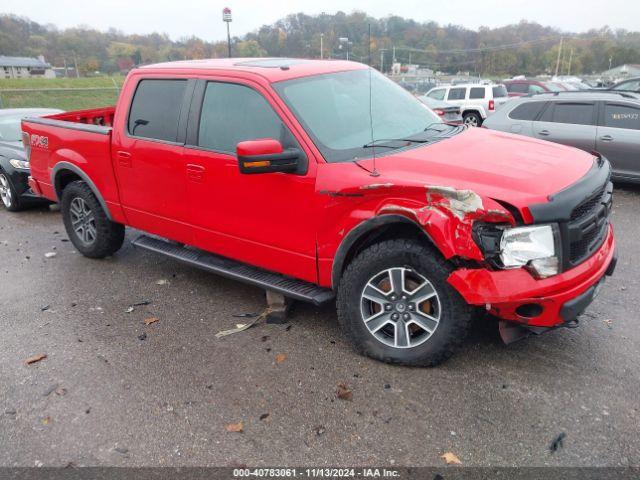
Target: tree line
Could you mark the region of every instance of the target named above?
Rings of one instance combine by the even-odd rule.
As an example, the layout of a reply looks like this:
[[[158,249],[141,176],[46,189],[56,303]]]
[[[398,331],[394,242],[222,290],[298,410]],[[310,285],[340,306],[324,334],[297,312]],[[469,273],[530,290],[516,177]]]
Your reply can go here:
[[[457,25],[441,25],[435,22],[419,22],[397,16],[374,18],[363,12],[357,12],[310,15],[302,13],[291,14],[271,25],[265,25],[243,36],[232,38],[232,55],[240,57],[278,56],[317,58],[351,58],[388,71],[394,58],[397,62],[417,64],[438,71],[453,73],[465,71],[484,76],[531,75],[555,72],[557,66],[561,74],[589,74],[601,72],[612,66],[627,63],[640,63],[640,32],[605,27],[581,33],[563,32],[557,29],[526,21],[498,28],[483,27],[476,31]],[[76,65],[82,74],[111,73],[127,70],[136,65],[175,60],[226,57],[227,42],[208,42],[196,37],[189,37],[173,40],[166,34],[126,34],[113,28],[105,32],[86,27],[59,29],[51,25],[42,25],[26,18],[4,13],[0,18],[0,54],[14,56],[43,56],[55,66]],[[563,46],[559,57],[561,37]]]

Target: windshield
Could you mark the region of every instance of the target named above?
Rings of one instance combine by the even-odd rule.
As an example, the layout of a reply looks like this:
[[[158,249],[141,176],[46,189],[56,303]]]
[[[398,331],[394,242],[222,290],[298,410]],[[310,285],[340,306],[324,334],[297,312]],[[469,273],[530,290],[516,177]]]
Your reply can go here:
[[[21,121],[25,114],[11,114],[9,115],[4,115],[0,116],[0,141],[13,142],[17,142],[21,141]]]
[[[555,84],[550,82],[546,82],[545,85],[548,90],[552,92],[560,92],[564,90]]]
[[[375,141],[377,155],[382,152],[377,147],[388,149],[406,147],[410,143],[402,142],[389,143],[385,148],[384,141],[408,139],[424,132],[436,123],[448,129],[434,113],[411,94],[375,70],[364,69],[352,71],[327,74],[280,82],[274,85],[277,91],[309,134],[327,161],[332,162],[347,161],[366,158],[372,155],[371,142]],[[435,133],[441,132],[440,127]]]

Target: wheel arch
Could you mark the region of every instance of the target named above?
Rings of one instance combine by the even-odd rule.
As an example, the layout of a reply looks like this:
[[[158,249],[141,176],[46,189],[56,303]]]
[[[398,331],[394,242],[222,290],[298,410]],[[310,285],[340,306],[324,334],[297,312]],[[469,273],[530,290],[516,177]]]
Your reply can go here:
[[[70,183],[77,180],[83,181],[88,185],[92,192],[96,197],[100,205],[104,211],[108,219],[112,220],[111,214],[107,205],[95,184],[85,172],[77,166],[69,162],[62,161],[57,163],[51,171],[51,179],[56,195],[58,202],[61,200],[62,194],[65,187]]]
[[[426,231],[415,221],[405,216],[398,214],[385,214],[368,219],[355,226],[343,239],[335,254],[331,274],[332,286],[334,290],[338,287],[340,279],[344,270],[351,260],[362,250],[377,242],[393,238],[414,238],[427,244],[439,252],[436,244]]]

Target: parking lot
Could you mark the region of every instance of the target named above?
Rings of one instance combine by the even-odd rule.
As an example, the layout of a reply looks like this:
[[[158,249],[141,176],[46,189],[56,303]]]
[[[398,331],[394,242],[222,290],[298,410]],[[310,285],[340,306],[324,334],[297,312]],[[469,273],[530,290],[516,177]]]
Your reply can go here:
[[[508,346],[502,345],[492,322],[476,326],[462,351],[438,369],[417,369],[389,366],[356,355],[340,334],[332,305],[322,309],[297,303],[287,325],[261,325],[219,340],[214,334],[248,320],[233,315],[261,312],[264,308],[263,291],[186,267],[173,261],[133,249],[129,243],[138,233],[129,229],[125,246],[114,258],[96,262],[80,256],[67,240],[59,213],[43,208],[12,215],[0,210],[0,438],[0,464],[7,466],[64,465],[168,466],[189,465],[443,465],[442,453],[453,452],[465,466],[623,466],[640,464],[639,410],[640,354],[638,255],[640,188],[620,185],[616,190],[613,216],[620,258],[619,267],[575,330],[564,329]],[[24,360],[41,353],[47,357],[28,366]],[[554,453],[549,447],[560,434],[566,434]],[[335,394],[340,385],[353,394],[339,397]],[[144,325],[153,316],[159,321]]]

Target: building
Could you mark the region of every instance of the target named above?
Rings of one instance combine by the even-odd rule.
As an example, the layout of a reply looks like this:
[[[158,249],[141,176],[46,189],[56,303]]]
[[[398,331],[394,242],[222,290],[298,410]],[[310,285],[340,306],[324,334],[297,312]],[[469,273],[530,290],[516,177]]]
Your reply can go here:
[[[50,64],[45,61],[43,55],[38,58],[20,57],[12,57],[0,55],[0,78],[26,78],[35,77],[54,78],[55,74]]]
[[[611,69],[604,72],[600,75],[604,78],[608,78],[612,79],[621,80],[628,78],[635,77],[640,77],[640,64],[626,64]]]

